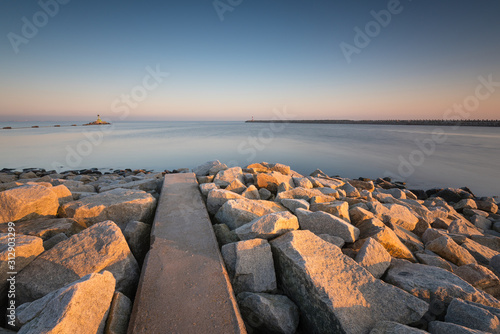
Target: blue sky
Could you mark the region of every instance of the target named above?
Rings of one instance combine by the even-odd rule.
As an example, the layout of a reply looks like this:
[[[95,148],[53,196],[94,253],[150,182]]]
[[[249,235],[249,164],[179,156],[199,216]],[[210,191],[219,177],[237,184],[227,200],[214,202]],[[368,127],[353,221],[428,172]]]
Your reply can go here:
[[[408,1],[284,1],[219,0],[218,4],[230,9],[220,16],[211,1],[64,1],[49,0],[45,1],[0,1],[0,120],[76,120],[92,118],[98,113],[109,119],[121,118],[131,120],[242,120],[250,118],[271,118],[273,108],[286,108],[292,117],[298,119],[398,119],[442,118],[447,109],[474,94],[481,76],[500,82],[500,4],[496,1]],[[381,13],[397,7],[385,27],[379,25],[368,45],[361,48],[347,60],[340,45],[344,43],[355,46],[355,27],[363,30],[376,20],[370,12]],[[499,118],[500,91],[494,91],[468,114],[470,118]],[[154,88],[144,90],[144,80],[149,74],[147,68],[168,72]],[[39,20],[36,34],[13,46],[13,34],[25,39],[26,20],[33,25]],[[147,93],[128,105],[122,97],[135,92]],[[42,7],[54,10],[56,3],[59,10],[51,17]],[[127,109],[126,117],[117,111]]]

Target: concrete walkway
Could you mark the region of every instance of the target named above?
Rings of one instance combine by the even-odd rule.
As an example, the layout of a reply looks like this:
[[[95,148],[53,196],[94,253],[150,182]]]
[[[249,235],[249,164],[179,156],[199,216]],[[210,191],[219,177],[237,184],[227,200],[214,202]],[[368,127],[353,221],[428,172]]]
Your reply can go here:
[[[204,202],[199,191],[195,174],[166,174],[151,234],[151,248],[145,260],[129,326],[128,333],[246,333],[224,265]]]

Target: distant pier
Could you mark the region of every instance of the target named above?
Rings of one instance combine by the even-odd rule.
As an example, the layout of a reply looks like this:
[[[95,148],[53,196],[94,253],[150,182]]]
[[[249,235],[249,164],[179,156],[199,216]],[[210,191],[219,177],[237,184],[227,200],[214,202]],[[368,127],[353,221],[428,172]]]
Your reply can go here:
[[[434,126],[470,126],[493,127],[500,127],[500,120],[252,120],[254,119],[245,121],[245,123],[287,123],[310,124],[360,124],[383,125],[411,125]]]

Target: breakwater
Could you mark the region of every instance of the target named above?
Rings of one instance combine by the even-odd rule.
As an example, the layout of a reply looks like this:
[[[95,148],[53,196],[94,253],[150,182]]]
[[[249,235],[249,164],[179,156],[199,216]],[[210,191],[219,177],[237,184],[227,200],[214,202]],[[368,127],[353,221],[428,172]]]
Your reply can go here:
[[[244,123],[282,123],[317,124],[362,124],[385,125],[412,125],[435,126],[472,126],[495,127],[500,127],[500,120],[248,120]]]

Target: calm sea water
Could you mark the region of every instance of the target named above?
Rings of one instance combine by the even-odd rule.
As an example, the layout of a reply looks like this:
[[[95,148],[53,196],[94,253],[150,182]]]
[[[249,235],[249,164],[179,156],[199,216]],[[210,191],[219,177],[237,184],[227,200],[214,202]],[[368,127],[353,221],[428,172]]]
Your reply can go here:
[[[210,160],[219,160],[229,165],[244,166],[253,162],[279,162],[287,164],[300,173],[308,174],[318,168],[329,174],[353,178],[362,177],[374,178],[388,176],[407,182],[411,186],[426,189],[434,187],[457,187],[468,186],[478,195],[500,195],[500,128],[403,126],[365,125],[277,124],[230,122],[139,122],[115,123],[111,126],[75,127],[48,127],[55,123],[0,123],[0,167],[15,168],[37,167],[60,170],[91,168],[142,168],[160,171],[167,169],[192,168]],[[41,128],[2,130],[4,126],[18,127],[37,125]],[[69,125],[76,122],[58,124]]]

